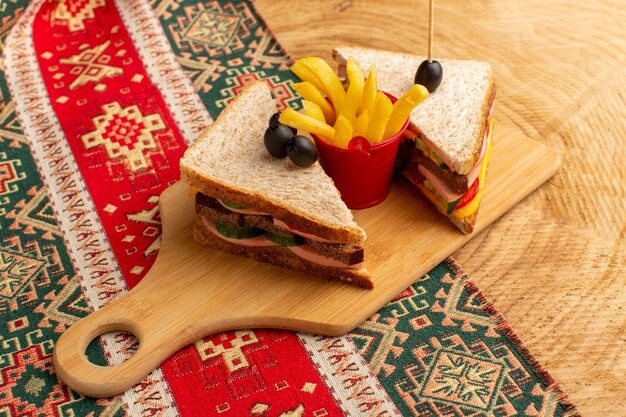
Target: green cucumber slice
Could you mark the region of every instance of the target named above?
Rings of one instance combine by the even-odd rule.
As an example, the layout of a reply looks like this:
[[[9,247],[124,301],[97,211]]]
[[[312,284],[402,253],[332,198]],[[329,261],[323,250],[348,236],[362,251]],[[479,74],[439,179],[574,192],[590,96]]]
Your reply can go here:
[[[418,136],[415,139],[415,144],[416,148],[420,150],[435,163],[443,169],[449,169],[447,166],[439,156],[426,144],[422,138]]]
[[[245,209],[246,207],[239,205],[235,203],[223,200],[220,200],[222,204],[223,204],[228,207],[236,209]]]
[[[245,239],[255,237],[260,235],[264,232],[258,228],[250,227],[235,227],[218,223],[215,223],[215,227],[218,232],[225,237],[235,239]]]
[[[451,214],[459,203],[461,201],[462,197],[459,197],[458,199],[452,202],[448,202],[447,205],[447,214]]]
[[[424,179],[423,184],[438,198],[446,209],[447,214],[451,214],[452,212],[455,208],[460,202],[462,198],[462,196],[460,197],[456,200],[452,202],[447,202],[441,195],[428,180]]]
[[[271,241],[279,245],[284,246],[297,246],[303,244],[304,240],[301,236],[295,235],[289,237],[283,236],[278,235],[270,232],[265,232],[265,236]]]

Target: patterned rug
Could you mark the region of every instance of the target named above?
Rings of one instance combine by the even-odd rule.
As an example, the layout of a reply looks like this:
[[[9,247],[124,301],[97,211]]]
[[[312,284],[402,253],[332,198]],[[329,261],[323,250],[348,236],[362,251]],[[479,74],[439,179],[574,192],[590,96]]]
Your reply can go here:
[[[578,414],[557,385],[525,349],[504,320],[451,260],[441,263],[350,334],[332,338],[274,330],[241,330],[207,337],[179,351],[132,389],[115,398],[98,400],[79,395],[57,380],[51,360],[54,343],[67,327],[128,291],[142,279],[154,261],[160,244],[159,193],[179,178],[178,161],[185,149],[243,87],[258,78],[267,81],[281,106],[299,106],[290,85],[295,81],[288,68],[290,60],[249,1],[121,0],[13,0],[0,2],[2,58],[0,80],[0,416],[262,416],[573,416]],[[91,345],[87,355],[96,363],[118,363],[131,355],[138,343],[125,333],[108,334]]]

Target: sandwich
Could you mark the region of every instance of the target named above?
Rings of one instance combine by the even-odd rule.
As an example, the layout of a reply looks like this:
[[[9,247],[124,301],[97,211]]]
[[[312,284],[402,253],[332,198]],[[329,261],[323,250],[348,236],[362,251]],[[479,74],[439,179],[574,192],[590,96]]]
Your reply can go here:
[[[373,284],[364,264],[363,246],[366,236],[364,230],[357,225],[333,183],[318,163],[306,168],[298,167],[288,159],[275,159],[264,148],[264,134],[268,121],[277,111],[267,83],[256,82],[243,90],[195,142],[186,151],[180,162],[181,178],[195,190],[195,207],[196,215],[193,231],[194,239],[200,243],[229,253],[300,271],[311,272],[342,280],[367,288],[372,288]]]
[[[494,101],[496,88],[492,68],[488,62],[457,60],[439,60],[443,69],[443,79],[438,88],[411,113],[409,127],[399,151],[399,158],[402,174],[411,182],[444,214],[465,234],[473,232],[485,183],[486,174],[491,154],[492,144]],[[332,53],[339,66],[339,73],[343,73],[349,56],[354,58],[364,72],[372,65],[376,64],[379,89],[397,96],[412,86],[416,69],[426,57],[353,47],[337,47]]]

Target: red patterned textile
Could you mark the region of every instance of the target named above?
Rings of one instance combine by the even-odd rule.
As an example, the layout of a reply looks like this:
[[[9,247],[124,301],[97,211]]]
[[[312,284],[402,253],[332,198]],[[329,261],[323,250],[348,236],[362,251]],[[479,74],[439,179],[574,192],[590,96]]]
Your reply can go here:
[[[275,410],[308,410],[319,415],[343,415],[296,336],[292,332],[261,330],[244,330],[216,335],[196,342],[195,349],[185,349],[177,353],[162,366],[182,415],[200,416],[207,409],[213,409],[219,413],[227,411],[233,415],[245,415],[256,410],[259,415],[271,408]]]
[[[94,19],[80,19],[79,6],[72,12],[61,12],[57,2],[44,2],[33,21],[34,46],[50,101],[84,180],[128,287],[136,285],[149,269],[159,248],[160,224],[158,213],[158,195],[169,185],[179,179],[179,160],[187,146],[157,86],[152,81],[113,2],[95,2],[92,11]],[[341,413],[297,337],[289,332],[256,330],[225,333],[210,337],[184,349],[164,363],[162,370],[182,414],[199,415],[208,407],[241,415],[256,407],[260,410],[278,404],[284,409],[316,409],[332,415]],[[83,11],[91,2],[85,2]],[[72,30],[80,25],[81,30]]]
[[[33,35],[35,49],[49,98],[96,208],[128,286],[132,288],[149,270],[159,246],[160,226],[157,207],[158,197],[165,187],[179,179],[178,161],[187,148],[157,87],[152,83],[114,4],[102,2],[94,3],[91,19],[79,19],[79,4],[74,11],[60,12],[58,2],[44,2],[34,22]],[[83,11],[90,2],[84,2]],[[82,30],[72,30],[79,26]]]

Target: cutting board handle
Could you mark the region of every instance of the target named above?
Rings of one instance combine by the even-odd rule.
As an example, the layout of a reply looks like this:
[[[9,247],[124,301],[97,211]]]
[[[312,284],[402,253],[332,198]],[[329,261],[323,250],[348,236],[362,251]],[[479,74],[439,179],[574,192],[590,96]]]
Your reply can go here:
[[[137,320],[128,308],[129,304],[123,297],[74,324],[60,337],[55,346],[53,360],[55,368],[60,379],[77,391],[88,396],[103,397],[113,395],[136,383],[139,379],[159,365],[163,358],[155,355],[150,345],[154,339],[150,335],[144,324]],[[111,331],[127,331],[136,336],[139,341],[139,348],[130,359],[119,365],[107,366],[101,366],[91,363],[85,355],[86,350],[90,342],[96,337]]]
[[[161,307],[162,303],[151,302],[148,289],[140,284],[134,290],[117,300],[77,322],[64,332],[55,345],[53,357],[53,362],[59,378],[76,391],[87,396],[102,398],[112,396],[129,389],[179,349],[203,336],[242,326],[238,320],[204,320],[199,328],[184,320],[172,320],[172,311]],[[136,336],[139,341],[139,348],[130,358],[121,364],[108,366],[95,365],[88,360],[85,353],[88,346],[95,337],[111,331],[127,331]],[[184,317],[187,312],[181,307],[180,316]],[[213,317],[223,317],[224,313]]]

